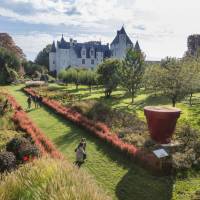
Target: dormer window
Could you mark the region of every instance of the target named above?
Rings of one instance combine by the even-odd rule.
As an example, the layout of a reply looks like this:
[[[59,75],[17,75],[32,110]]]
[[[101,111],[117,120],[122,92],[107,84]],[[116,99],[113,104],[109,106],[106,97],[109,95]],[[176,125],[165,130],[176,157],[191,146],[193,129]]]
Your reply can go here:
[[[85,58],[86,56],[86,48],[84,47],[82,47],[81,52],[81,56]]]

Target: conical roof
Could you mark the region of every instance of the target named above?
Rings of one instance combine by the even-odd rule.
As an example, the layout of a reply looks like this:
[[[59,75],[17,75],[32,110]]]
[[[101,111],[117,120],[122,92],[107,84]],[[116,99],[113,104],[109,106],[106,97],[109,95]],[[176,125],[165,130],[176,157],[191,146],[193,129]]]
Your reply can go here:
[[[53,40],[53,43],[51,47],[51,52],[56,52],[55,42]]]
[[[134,50],[139,51],[141,51],[140,46],[138,41],[137,40],[134,48]]]

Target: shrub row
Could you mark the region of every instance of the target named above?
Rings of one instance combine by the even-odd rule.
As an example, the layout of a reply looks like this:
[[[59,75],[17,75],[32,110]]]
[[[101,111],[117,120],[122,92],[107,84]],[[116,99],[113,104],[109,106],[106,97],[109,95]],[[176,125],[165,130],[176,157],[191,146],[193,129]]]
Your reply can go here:
[[[110,144],[114,147],[123,152],[129,155],[130,157],[135,159],[135,158],[144,165],[144,167],[148,166],[152,168],[156,168],[158,163],[158,161],[152,153],[148,153],[138,149],[133,145],[132,144],[128,144],[122,141],[116,134],[112,134],[107,126],[103,123],[98,122],[94,122],[94,121],[89,119],[81,114],[71,109],[72,108],[62,106],[58,101],[47,99],[49,98],[43,98],[43,104],[44,104],[66,119],[84,128],[104,141]],[[38,96],[37,95],[36,91],[32,88],[24,88],[24,91],[30,95],[34,96]]]
[[[60,153],[55,147],[53,144],[42,132],[28,117],[26,113],[22,110],[21,106],[17,103],[13,97],[7,94],[8,95],[6,95],[9,102],[12,106],[15,111],[13,116],[12,118],[15,124],[23,131],[27,133],[31,137],[35,144],[39,149],[42,155],[43,154],[49,154],[54,158],[60,158],[62,157]]]

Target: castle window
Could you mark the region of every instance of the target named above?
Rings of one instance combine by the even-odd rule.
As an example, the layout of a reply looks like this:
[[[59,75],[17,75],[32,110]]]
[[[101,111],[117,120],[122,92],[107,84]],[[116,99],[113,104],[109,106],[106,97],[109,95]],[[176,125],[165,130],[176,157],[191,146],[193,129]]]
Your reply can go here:
[[[86,51],[84,50],[82,50],[82,55],[85,56],[86,55]]]
[[[91,64],[94,64],[94,59],[92,59],[91,62]]]
[[[91,56],[94,56],[94,50],[91,50],[90,52]]]
[[[55,64],[55,61],[53,61],[53,64]]]
[[[85,64],[85,59],[82,59],[82,64]]]

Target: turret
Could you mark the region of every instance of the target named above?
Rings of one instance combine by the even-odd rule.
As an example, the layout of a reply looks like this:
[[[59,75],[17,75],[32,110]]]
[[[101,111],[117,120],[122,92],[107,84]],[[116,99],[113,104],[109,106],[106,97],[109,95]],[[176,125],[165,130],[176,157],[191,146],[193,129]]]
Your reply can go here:
[[[137,51],[141,52],[141,49],[138,41],[137,40],[134,48],[135,51]]]
[[[56,48],[54,40],[53,43],[51,47],[51,50],[49,54],[49,70],[52,71],[56,70]]]
[[[56,48],[54,40],[53,43],[51,47],[51,52],[56,52]]]

